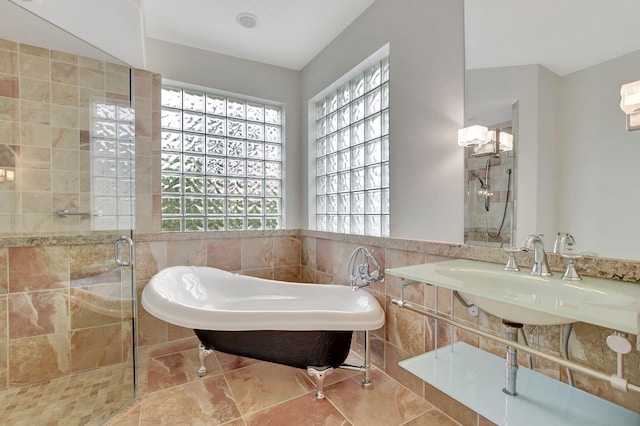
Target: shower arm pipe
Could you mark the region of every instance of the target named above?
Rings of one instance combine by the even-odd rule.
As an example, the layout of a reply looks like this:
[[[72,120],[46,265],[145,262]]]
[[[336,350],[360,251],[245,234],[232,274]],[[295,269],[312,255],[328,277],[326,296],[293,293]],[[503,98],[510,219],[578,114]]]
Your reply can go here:
[[[563,367],[570,368],[570,369],[610,383],[615,388],[619,390],[640,393],[640,386],[628,382],[627,380],[615,375],[609,375],[562,358],[555,356],[516,342],[497,336],[491,334],[476,328],[448,318],[438,313],[431,312],[409,302],[397,299],[392,299],[392,303],[400,307],[426,316],[480,336],[530,354],[556,363]]]

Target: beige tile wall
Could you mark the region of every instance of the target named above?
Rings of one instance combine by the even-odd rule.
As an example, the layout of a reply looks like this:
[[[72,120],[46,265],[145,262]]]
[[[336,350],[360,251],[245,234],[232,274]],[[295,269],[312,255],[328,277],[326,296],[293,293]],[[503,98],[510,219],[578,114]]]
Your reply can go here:
[[[71,211],[88,211],[90,207],[89,148],[90,100],[97,97],[110,101],[129,101],[129,69],[123,66],[0,39],[0,135],[0,169],[15,172],[15,181],[0,178],[0,234],[20,234],[88,231],[91,221],[86,217],[72,217],[62,220],[53,214],[57,209],[65,208]]]
[[[131,335],[132,319],[131,298],[124,294],[130,287],[129,272],[114,265],[113,256],[113,245],[110,241],[104,244],[37,246],[17,246],[0,248],[0,281],[5,283],[0,299],[0,316],[7,319],[0,322],[0,389],[34,383],[131,359],[132,353]]]

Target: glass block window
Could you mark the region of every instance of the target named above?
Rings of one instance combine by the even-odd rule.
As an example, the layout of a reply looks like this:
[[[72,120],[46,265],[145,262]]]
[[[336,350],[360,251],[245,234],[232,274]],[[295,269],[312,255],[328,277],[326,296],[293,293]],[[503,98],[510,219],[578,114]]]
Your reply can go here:
[[[161,137],[161,160],[162,228],[164,232],[278,229],[282,227],[282,152],[283,148],[282,107],[192,90],[164,86],[162,90]]]
[[[387,56],[324,97],[316,103],[316,228],[323,231],[380,236],[389,236],[389,60]]]
[[[91,226],[93,230],[100,230],[135,229],[135,110],[127,104],[121,104],[100,99],[92,99],[91,106],[90,158],[91,182]]]

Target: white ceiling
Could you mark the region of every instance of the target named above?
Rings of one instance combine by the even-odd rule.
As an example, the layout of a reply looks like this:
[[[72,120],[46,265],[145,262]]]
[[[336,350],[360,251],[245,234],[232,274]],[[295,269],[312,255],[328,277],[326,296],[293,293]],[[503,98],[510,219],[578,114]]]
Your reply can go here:
[[[15,3],[98,48],[135,67],[144,68],[144,38],[148,37],[296,70],[300,70],[368,7],[375,1],[373,0],[110,0],[0,0],[2,4]],[[640,0],[465,0],[465,30],[466,64],[468,69],[528,64],[541,64],[561,75],[640,49]],[[36,25],[25,25],[10,9],[0,14],[0,36],[39,45],[37,37],[44,38],[45,45],[52,39]],[[259,23],[255,29],[243,29],[235,21],[237,13],[248,12],[258,15]],[[404,2],[396,0],[398,8],[409,8]],[[55,45],[58,50],[75,51]]]
[[[375,1],[373,0],[182,0],[142,0],[145,30],[147,37],[153,38],[295,70],[300,70],[366,9]],[[256,15],[260,21],[254,29],[246,29],[237,24],[236,15],[246,12]]]
[[[470,69],[529,64],[541,64],[561,76],[619,56],[640,49],[640,0],[465,0],[465,30],[466,68]]]

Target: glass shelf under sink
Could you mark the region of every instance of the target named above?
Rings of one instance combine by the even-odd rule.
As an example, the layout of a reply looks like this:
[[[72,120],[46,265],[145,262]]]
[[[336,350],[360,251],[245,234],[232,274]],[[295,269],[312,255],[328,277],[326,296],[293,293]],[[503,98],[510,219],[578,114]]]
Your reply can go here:
[[[399,362],[400,366],[498,425],[553,425],[600,426],[604,424],[627,425],[640,425],[640,414],[634,412],[537,372],[523,367],[518,368],[517,388],[518,396],[512,397],[502,392],[505,382],[505,372],[504,359],[462,342],[457,342],[452,345]]]

